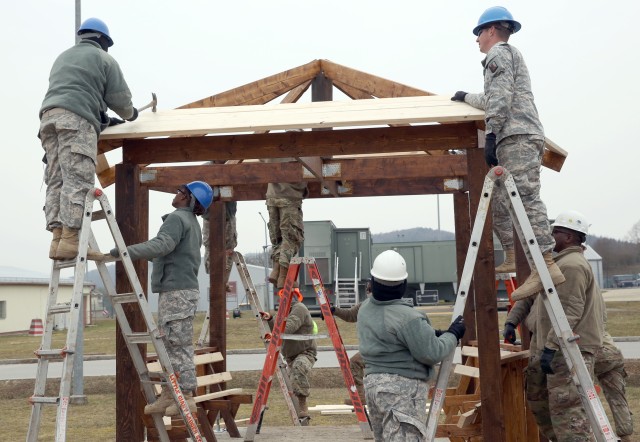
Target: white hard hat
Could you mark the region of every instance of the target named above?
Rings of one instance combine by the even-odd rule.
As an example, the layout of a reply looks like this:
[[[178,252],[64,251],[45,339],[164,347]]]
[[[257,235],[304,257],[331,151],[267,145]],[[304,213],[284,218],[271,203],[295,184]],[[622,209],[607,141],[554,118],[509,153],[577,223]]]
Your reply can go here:
[[[588,235],[589,224],[583,214],[577,211],[567,211],[559,214],[553,222],[552,227],[564,227],[568,229],[572,230]]]
[[[392,250],[387,250],[378,255],[375,260],[370,273],[377,280],[393,282],[401,282],[408,278],[405,259],[398,253]]]

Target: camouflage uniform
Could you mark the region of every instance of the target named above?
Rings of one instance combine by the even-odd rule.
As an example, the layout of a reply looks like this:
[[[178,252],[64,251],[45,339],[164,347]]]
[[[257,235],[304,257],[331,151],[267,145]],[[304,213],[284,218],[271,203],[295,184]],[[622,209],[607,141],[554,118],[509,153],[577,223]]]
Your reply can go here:
[[[625,379],[627,376],[624,366],[624,360],[621,352],[614,342],[610,334],[606,332],[603,339],[603,346],[596,352],[595,359],[594,371],[611,410],[615,424],[616,432],[620,437],[633,435],[633,421],[626,396],[626,384]]]
[[[581,402],[579,394],[558,343],[556,335],[545,307],[540,297],[536,297],[530,310],[536,319],[535,326],[532,330],[531,353],[526,375],[526,392],[528,402],[539,426],[547,438],[562,442],[591,441],[593,437],[589,420]],[[602,345],[602,338],[604,334],[604,301],[594,279],[592,271],[579,246],[573,246],[565,249],[556,256],[555,261],[567,278],[565,283],[557,287],[557,292],[571,329],[580,336],[579,344],[582,356],[592,378],[595,360],[595,355]],[[556,351],[551,366],[555,373],[548,375],[543,374],[540,365],[540,356],[545,347]],[[555,435],[555,439],[549,436],[551,430]]]
[[[281,349],[282,355],[285,359],[289,367],[289,374],[294,394],[298,396],[310,396],[308,376],[317,358],[317,345],[315,340],[302,341],[290,340],[284,340]],[[308,309],[305,305],[294,298],[292,301],[291,311],[287,317],[284,334],[313,334],[314,323]],[[268,321],[272,329],[273,327],[275,318],[273,317]]]
[[[407,378],[396,374],[386,373],[374,373],[366,376],[364,382],[370,420],[376,441],[383,442],[426,441],[426,405],[428,390],[428,384],[425,380]]]
[[[225,202],[225,237],[226,265],[225,270],[226,270],[224,282],[227,282],[233,266],[233,260],[232,253],[237,245],[237,238],[236,219],[237,203],[235,202]],[[210,274],[210,258],[209,235],[210,229],[208,216],[208,212],[203,218],[203,227],[202,231],[205,250],[204,261],[206,274]]]
[[[124,119],[131,118],[134,113],[129,89],[117,62],[94,41],[84,39],[58,56],[51,69],[48,89],[39,112],[41,121],[39,133],[46,160],[45,182],[47,186],[45,205],[46,229],[51,230],[64,226],[74,229],[80,229],[86,194],[94,185],[98,135],[108,124],[107,109],[111,109]]]
[[[158,312],[158,321],[159,327],[165,335],[164,341],[169,358],[173,368],[178,377],[179,385],[183,391],[191,391],[197,388],[194,358],[193,335],[193,322],[199,298],[199,290],[178,290],[159,293]]]
[[[553,250],[554,242],[551,234],[545,205],[540,198],[540,183],[539,179],[544,142],[544,131],[534,102],[528,70],[521,53],[514,47],[505,42],[500,42],[493,46],[482,63],[484,70],[484,94],[467,94],[464,101],[474,107],[485,110],[486,132],[496,134],[496,152],[499,164],[505,167],[512,174],[542,253]],[[513,250],[513,230],[507,206],[508,197],[501,187],[494,195],[492,210],[494,221],[494,228],[504,248]]]
[[[200,225],[191,208],[184,207],[162,217],[163,223],[156,237],[142,243],[128,246],[127,250],[132,260],[145,259],[153,261],[153,269],[151,277],[151,290],[159,294],[158,315],[158,323],[165,335],[164,341],[174,370],[178,375],[179,387],[188,392],[196,388],[196,378],[194,362],[193,333],[193,321],[199,298],[199,285],[197,277],[201,261],[200,249],[202,244],[202,235]]]
[[[308,196],[308,190],[305,182],[298,183],[269,183],[267,189],[266,200],[269,216],[268,228],[272,247],[272,262],[277,262],[283,267],[288,267],[292,257],[296,256],[304,241],[304,231],[302,205],[302,200]],[[267,162],[277,162],[290,161],[287,159],[275,159],[263,161]]]

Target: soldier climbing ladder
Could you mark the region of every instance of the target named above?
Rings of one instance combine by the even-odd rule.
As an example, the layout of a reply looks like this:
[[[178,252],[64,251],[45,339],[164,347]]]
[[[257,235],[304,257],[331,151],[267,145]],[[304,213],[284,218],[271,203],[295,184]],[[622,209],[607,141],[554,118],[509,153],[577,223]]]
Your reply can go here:
[[[156,325],[142,288],[106,195],[99,189],[91,189],[86,196],[77,257],[69,261],[53,261],[46,315],[46,325],[40,348],[36,352],[38,363],[34,393],[30,399],[32,409],[26,442],[35,442],[38,438],[43,405],[53,405],[57,406],[55,441],[60,442],[66,441],[67,418],[76,349],[77,328],[83,325],[80,308],[87,262],[87,249],[99,250],[91,228],[91,221],[106,219],[113,238],[120,253],[120,257],[133,292],[118,294],[105,263],[115,259],[107,257],[101,261],[95,261],[101,278],[113,305],[122,334],[141,382],[142,389],[147,402],[152,403],[156,399],[154,384],[165,385],[171,392],[193,441],[202,441],[197,424],[187,405],[170,362],[163,340],[164,336]],[[59,303],[57,299],[61,269],[75,267],[73,294],[70,303]],[[51,348],[55,314],[69,314],[68,328],[65,347],[58,349]],[[44,396],[48,377],[48,362],[62,360],[62,372],[58,396]],[[123,308],[124,304],[137,305],[146,325],[146,332],[133,332]],[[162,372],[149,372],[138,344],[153,344]],[[152,415],[161,441],[168,442],[169,438],[160,412]],[[100,203],[102,211],[93,213],[93,205],[96,200]]]
[[[594,386],[577,344],[578,337],[572,332],[543,258],[513,178],[507,170],[500,166],[496,166],[489,171],[485,179],[460,282],[452,317],[454,319],[463,314],[477,256],[485,221],[490,205],[492,192],[496,181],[502,181],[509,196],[511,217],[519,238],[530,262],[538,270],[544,289],[540,295],[551,321],[567,364],[573,375],[573,380],[578,390],[584,407],[591,423],[592,429],[598,442],[613,441],[617,440]],[[452,369],[453,353],[441,363],[427,419],[427,441],[433,441],[436,433],[439,414],[444,402],[448,380]]]

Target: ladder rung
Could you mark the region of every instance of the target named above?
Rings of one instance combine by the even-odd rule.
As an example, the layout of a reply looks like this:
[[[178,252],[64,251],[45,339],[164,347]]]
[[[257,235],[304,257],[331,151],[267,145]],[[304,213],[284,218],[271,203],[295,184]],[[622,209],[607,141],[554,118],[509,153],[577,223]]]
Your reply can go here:
[[[104,210],[100,210],[92,212],[92,221],[103,220],[101,219],[106,219],[106,214],[105,216]]]
[[[56,397],[33,396],[29,398],[29,402],[32,404],[45,404],[56,405],[59,403],[59,399],[60,398]]]
[[[64,313],[69,313],[71,310],[71,304],[69,303],[60,303],[62,304],[57,304],[51,307],[48,312],[50,315]]]
[[[124,293],[118,294],[111,296],[111,299],[113,303],[133,303],[138,302],[138,297],[136,293],[130,292],[132,293]]]
[[[71,354],[74,352],[70,352],[63,348],[64,349],[55,349],[45,350],[39,349],[34,352],[37,357],[44,359],[62,359],[68,355],[66,354]]]
[[[126,335],[126,339],[131,343],[134,344],[138,344],[151,343],[154,341],[153,340],[148,332],[140,332],[138,333],[133,333]]]
[[[76,265],[76,261],[77,260],[73,259],[72,260],[68,260],[64,261],[56,260],[53,267],[56,269],[62,269],[66,268],[75,267]]]

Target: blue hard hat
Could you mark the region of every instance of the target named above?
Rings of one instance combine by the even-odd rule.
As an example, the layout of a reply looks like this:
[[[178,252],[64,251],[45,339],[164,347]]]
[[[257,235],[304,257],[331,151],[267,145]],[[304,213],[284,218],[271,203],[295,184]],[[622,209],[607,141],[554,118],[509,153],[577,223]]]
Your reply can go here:
[[[205,210],[209,208],[213,200],[213,191],[209,184],[202,181],[194,181],[187,184],[186,186],[192,194],[204,208]]]
[[[510,22],[512,34],[518,32],[521,28],[521,24],[513,19],[512,15],[505,7],[499,6],[495,6],[484,11],[480,17],[477,25],[473,30],[474,35],[478,36],[480,29],[488,24],[498,22]]]
[[[97,32],[103,35],[107,39],[109,47],[113,46],[113,41],[110,36],[109,30],[105,22],[97,18],[89,18],[84,21],[81,25],[77,32],[77,36],[87,32]]]

